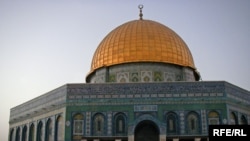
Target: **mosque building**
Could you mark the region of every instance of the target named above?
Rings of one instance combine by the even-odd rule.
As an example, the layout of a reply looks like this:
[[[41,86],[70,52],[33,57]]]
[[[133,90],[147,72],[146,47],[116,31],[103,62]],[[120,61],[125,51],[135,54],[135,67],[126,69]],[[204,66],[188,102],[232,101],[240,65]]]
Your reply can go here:
[[[139,19],[126,22],[113,30],[101,41],[93,56],[90,70],[86,77],[86,83],[70,84],[66,84],[60,87],[15,107],[11,108],[9,122],[9,141],[208,141],[208,129],[209,125],[250,125],[250,92],[237,86],[225,81],[201,81],[201,77],[196,67],[191,53],[187,45],[181,37],[170,28],[156,21],[148,20],[143,18],[142,10],[143,6],[139,5],[140,12]]]

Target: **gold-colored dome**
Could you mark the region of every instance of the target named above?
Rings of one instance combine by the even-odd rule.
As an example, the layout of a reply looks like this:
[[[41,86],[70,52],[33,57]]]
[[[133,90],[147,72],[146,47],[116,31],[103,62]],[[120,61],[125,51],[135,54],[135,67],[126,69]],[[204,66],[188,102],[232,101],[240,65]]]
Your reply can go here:
[[[101,42],[95,52],[92,60],[91,71],[92,72],[99,68],[106,66],[110,66],[119,64],[135,62],[158,62],[174,64],[182,66],[189,67],[195,69],[193,58],[190,51],[188,47],[185,43],[174,31],[167,27],[157,22],[149,20],[136,20],[125,23],[116,28],[107,35]]]

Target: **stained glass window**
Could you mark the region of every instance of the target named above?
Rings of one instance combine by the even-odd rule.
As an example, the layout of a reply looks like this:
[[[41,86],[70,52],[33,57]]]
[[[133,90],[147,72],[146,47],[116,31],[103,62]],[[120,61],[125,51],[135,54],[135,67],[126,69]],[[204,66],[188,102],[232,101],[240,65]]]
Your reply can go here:
[[[219,114],[216,112],[215,111],[211,111],[210,113],[209,111],[208,118],[209,125],[218,125],[219,123]]]
[[[188,133],[193,133],[191,134],[195,133],[199,133],[199,122],[198,115],[196,113],[192,112],[188,114],[187,119],[187,128],[188,126],[187,130],[188,128]]]
[[[177,115],[174,113],[171,112],[167,114],[167,130],[168,134],[176,134],[177,132]]]
[[[104,116],[101,114],[96,114],[94,117],[93,125],[93,129],[94,135],[103,135],[105,130],[103,129],[105,128],[104,123]]]
[[[125,116],[123,114],[119,114],[115,116],[115,131],[116,135],[119,134],[125,133]]]
[[[84,132],[83,128],[84,126],[84,119],[82,114],[76,114],[74,117],[74,123],[73,134],[76,135],[82,135]]]

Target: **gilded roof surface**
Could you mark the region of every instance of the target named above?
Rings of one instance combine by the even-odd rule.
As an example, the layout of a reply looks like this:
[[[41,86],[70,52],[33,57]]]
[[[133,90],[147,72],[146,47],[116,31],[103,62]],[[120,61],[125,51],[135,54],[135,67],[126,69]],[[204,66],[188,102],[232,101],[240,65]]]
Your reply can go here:
[[[101,42],[95,52],[92,60],[91,71],[92,72],[95,70],[104,66],[110,66],[124,63],[139,62],[158,62],[175,64],[177,65],[190,67],[195,69],[195,67],[192,55],[188,47],[182,39],[172,30],[164,25],[154,21],[148,20],[136,20],[125,23],[116,28],[107,35]]]

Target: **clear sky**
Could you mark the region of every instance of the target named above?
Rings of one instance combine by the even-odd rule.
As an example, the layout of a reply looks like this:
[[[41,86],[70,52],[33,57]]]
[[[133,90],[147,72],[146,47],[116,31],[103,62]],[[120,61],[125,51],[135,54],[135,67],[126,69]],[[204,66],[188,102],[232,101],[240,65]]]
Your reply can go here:
[[[250,0],[19,0],[0,0],[0,110],[1,117],[0,124],[0,141],[7,141],[8,133],[8,124],[10,109],[16,106],[54,89],[68,83],[85,83],[85,78],[90,69],[91,60],[95,50],[103,38],[112,30],[118,26],[128,21],[138,19],[139,15],[138,5],[143,3],[143,18],[157,21],[173,29],[187,44],[192,53],[196,67],[200,73],[203,81],[218,81],[223,80],[238,86],[250,91]]]

